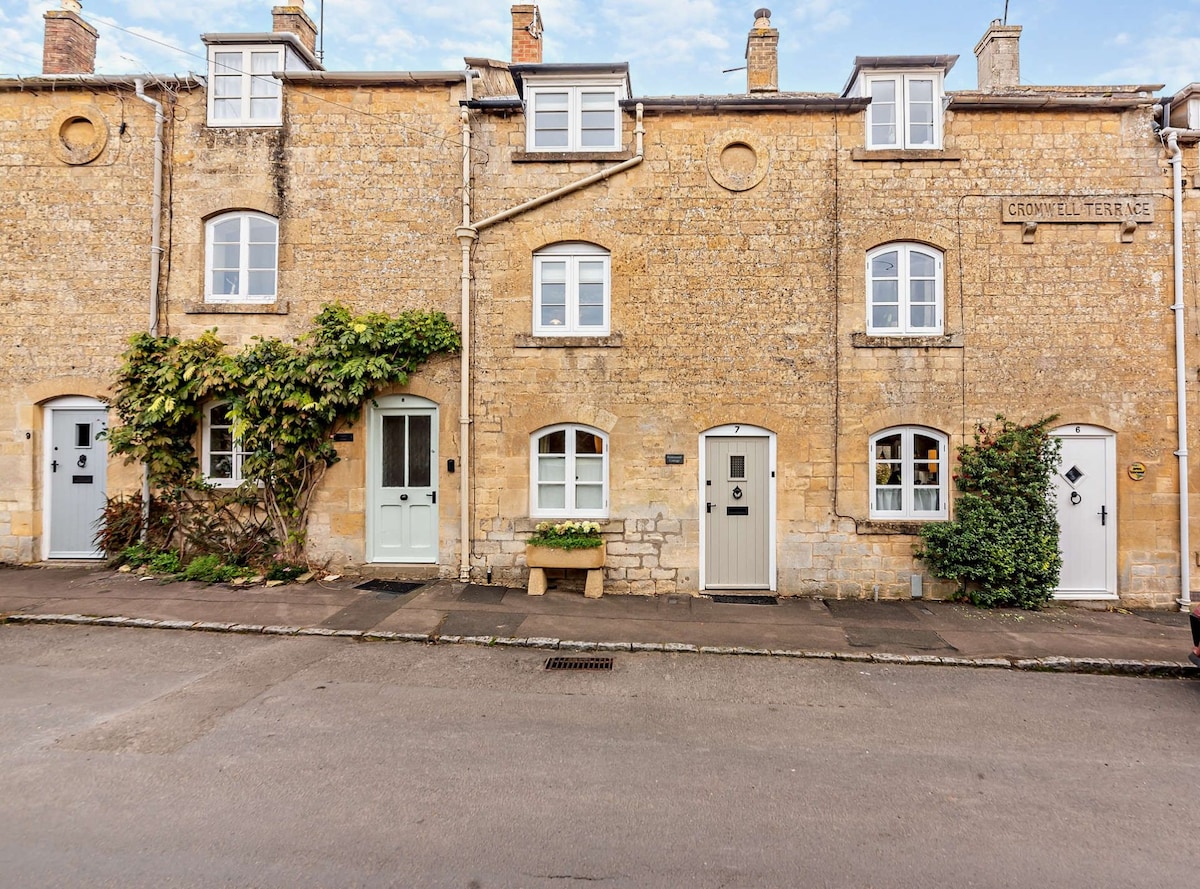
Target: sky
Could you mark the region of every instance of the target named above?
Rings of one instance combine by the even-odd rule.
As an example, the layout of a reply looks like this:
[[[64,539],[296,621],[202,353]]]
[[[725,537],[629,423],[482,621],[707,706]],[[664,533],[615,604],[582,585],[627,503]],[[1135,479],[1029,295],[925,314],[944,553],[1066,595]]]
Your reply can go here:
[[[779,30],[779,87],[786,91],[841,92],[858,55],[956,54],[961,57],[946,82],[947,89],[973,89],[977,83],[973,48],[992,19],[1002,19],[1024,28],[1020,45],[1022,82],[1041,85],[1164,84],[1167,95],[1200,80],[1200,0],[1007,0],[849,0],[777,0],[772,6],[771,26]],[[761,4],[728,0],[541,0],[545,62],[629,62],[634,96],[745,93],[745,71],[723,71],[744,66],[745,38]],[[324,64],[328,70],[462,70],[464,56],[485,56],[506,61],[510,57],[511,0],[324,0]],[[261,32],[271,30],[271,0],[83,0],[83,16],[98,29],[97,74],[179,74],[204,71],[206,64],[200,33]],[[44,11],[61,8],[59,0],[0,0],[0,76],[40,74]],[[316,22],[322,21],[321,0],[304,0],[306,13]]]

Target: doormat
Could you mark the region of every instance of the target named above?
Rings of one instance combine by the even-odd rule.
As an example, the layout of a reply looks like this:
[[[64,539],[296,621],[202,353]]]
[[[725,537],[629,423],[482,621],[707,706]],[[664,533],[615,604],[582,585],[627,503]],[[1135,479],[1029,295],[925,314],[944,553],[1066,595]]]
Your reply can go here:
[[[779,605],[777,596],[758,595],[733,595],[715,594],[708,596],[713,602],[723,604],[768,605]]]
[[[396,595],[404,595],[424,585],[424,583],[374,579],[366,582],[355,587],[355,589],[389,593]]]

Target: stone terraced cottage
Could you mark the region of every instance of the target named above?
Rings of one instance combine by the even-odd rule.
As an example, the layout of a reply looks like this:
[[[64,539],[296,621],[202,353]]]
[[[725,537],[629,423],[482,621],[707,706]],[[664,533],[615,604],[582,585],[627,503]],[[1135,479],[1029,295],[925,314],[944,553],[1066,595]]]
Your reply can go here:
[[[94,558],[93,523],[106,495],[138,489],[139,471],[105,455],[106,400],[127,339],[140,330],[190,338],[214,326],[229,344],[299,333],[331,299],[358,311],[443,310],[463,330],[463,354],[438,358],[370,404],[337,445],[341,459],[324,478],[309,526],[309,558],[345,571],[524,583],[524,543],[539,520],[575,518],[601,522],[606,542],[605,592],[649,595],[725,591],[842,597],[947,595],[913,555],[920,524],[953,515],[953,455],[983,420],[1057,415],[1064,453],[1057,488],[1064,565],[1059,596],[1165,608],[1187,600],[1197,476],[1185,456],[1200,393],[1186,350],[1196,339],[1196,185],[1200,87],[1163,99],[1157,85],[1032,87],[1019,82],[1019,27],[993,21],[976,47],[978,87],[946,91],[955,55],[856,57],[840,94],[781,90],[770,11],[759,10],[746,39],[747,92],[720,96],[637,96],[626,63],[543,62],[543,21],[536,5],[512,6],[512,61],[469,58],[463,71],[329,72],[316,59],[316,29],[301,3],[274,8],[271,32],[206,35],[207,76],[112,76],[93,72],[97,32],[72,0],[46,15],[45,74],[0,80],[0,155],[6,168],[1,216],[0,561]],[[211,482],[237,485],[239,456],[220,402],[205,406],[195,443]]]

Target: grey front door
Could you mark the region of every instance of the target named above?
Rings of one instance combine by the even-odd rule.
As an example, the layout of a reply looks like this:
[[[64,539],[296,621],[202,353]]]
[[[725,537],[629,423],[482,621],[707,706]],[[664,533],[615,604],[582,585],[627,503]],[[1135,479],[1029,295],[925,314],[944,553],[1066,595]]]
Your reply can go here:
[[[769,439],[765,437],[745,437],[708,436],[705,440],[706,453],[705,480],[705,587],[709,589],[771,589],[770,564],[771,524],[769,486]]]
[[[105,440],[98,435],[106,429],[107,413],[105,409],[62,409],[50,410],[50,458],[48,466],[49,512],[49,542],[46,558],[98,558],[104,555],[97,550],[94,541],[106,502],[107,449]]]
[[[413,396],[400,396],[390,400],[380,399],[380,406],[373,411],[371,437],[371,560],[378,562],[436,563],[438,556],[438,425],[437,408],[432,402]]]

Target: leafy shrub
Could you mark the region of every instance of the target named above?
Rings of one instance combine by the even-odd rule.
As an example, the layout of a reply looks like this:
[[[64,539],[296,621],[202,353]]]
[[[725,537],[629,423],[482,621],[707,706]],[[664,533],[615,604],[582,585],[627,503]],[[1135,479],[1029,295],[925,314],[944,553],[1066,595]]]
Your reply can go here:
[[[146,566],[149,572],[156,575],[173,575],[178,573],[180,569],[180,558],[178,553],[174,551],[163,551],[152,556]]]
[[[214,583],[225,583],[239,576],[245,576],[250,573],[249,569],[240,566],[225,564],[217,554],[205,554],[192,559],[184,570],[182,575],[184,580]]]
[[[959,471],[954,477],[959,493],[953,521],[927,524],[921,529],[922,545],[917,554],[937,577],[959,581],[963,598],[978,606],[1036,609],[1047,603],[1057,585],[1062,562],[1058,547],[1059,531],[1051,484],[1059,461],[1060,443],[1048,435],[1047,429],[1056,418],[1052,416],[1028,425],[1018,425],[998,415],[994,426],[980,425],[970,446],[964,446],[958,455]]]
[[[137,542],[125,548],[119,555],[119,561],[135,568],[148,565],[160,551],[144,543]]]
[[[129,497],[119,495],[107,498],[105,507],[97,523],[97,530],[93,540],[96,547],[110,557],[118,554],[138,541],[141,535],[142,525],[142,499],[140,493]]]
[[[289,563],[285,561],[275,561],[269,566],[264,577],[268,580],[290,582],[295,580],[309,570],[306,565],[300,565]]]

